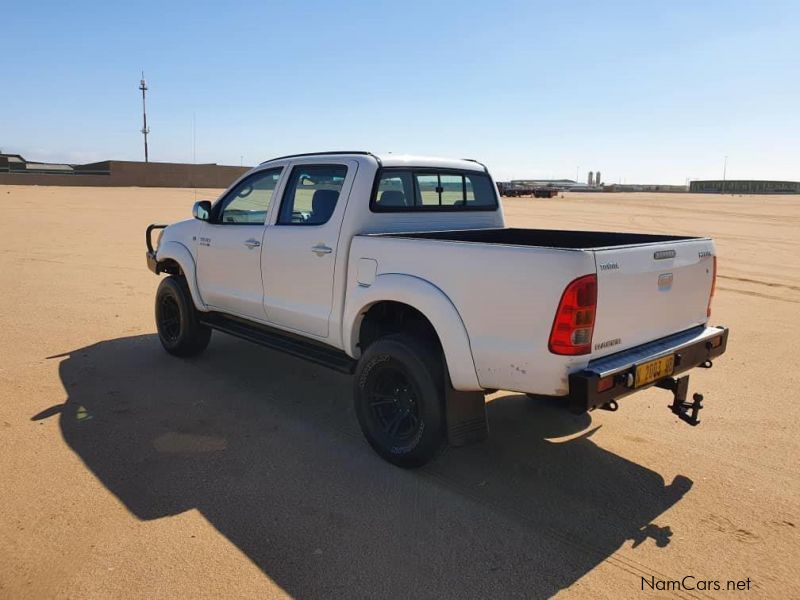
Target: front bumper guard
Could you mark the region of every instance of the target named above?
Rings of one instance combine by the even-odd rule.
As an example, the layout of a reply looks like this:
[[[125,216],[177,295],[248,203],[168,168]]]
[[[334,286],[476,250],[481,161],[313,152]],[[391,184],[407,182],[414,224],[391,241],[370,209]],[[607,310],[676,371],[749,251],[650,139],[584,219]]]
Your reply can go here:
[[[169,225],[163,224],[151,224],[146,229],[145,239],[146,243],[146,261],[149,270],[156,274],[160,273],[158,266],[158,263],[156,255],[156,251],[153,246],[152,239],[152,231],[165,228]]]

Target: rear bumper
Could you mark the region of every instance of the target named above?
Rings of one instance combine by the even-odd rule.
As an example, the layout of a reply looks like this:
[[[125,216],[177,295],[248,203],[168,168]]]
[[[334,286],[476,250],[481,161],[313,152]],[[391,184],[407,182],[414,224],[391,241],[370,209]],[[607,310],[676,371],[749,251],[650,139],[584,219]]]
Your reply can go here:
[[[728,332],[726,327],[708,327],[700,326],[695,328],[606,357],[591,361],[586,368],[569,376],[569,405],[572,412],[581,413],[655,385],[666,377],[640,387],[634,387],[636,367],[649,361],[671,355],[675,356],[673,376],[680,374],[698,366],[710,364],[710,361],[726,351]],[[613,386],[603,391],[598,391],[598,382],[608,377],[613,378]]]

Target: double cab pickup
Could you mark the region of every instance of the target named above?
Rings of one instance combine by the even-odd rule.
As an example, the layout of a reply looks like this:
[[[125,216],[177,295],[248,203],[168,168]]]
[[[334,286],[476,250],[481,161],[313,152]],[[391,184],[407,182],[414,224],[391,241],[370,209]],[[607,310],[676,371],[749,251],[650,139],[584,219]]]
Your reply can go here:
[[[167,274],[156,291],[155,316],[159,339],[168,353],[184,357],[200,354],[208,345],[213,330],[231,334],[353,375],[355,412],[366,439],[379,455],[398,466],[413,467],[427,463],[446,445],[460,446],[488,436],[484,393],[500,389],[561,398],[566,409],[579,413],[598,408],[616,410],[618,399],[654,385],[672,392],[672,413],[689,424],[697,424],[703,396],[688,397],[688,370],[707,366],[726,349],[728,329],[709,325],[716,274],[716,251],[709,238],[632,233],[507,228],[496,186],[486,168],[477,161],[333,151],[272,159],[247,172],[213,203],[196,202],[191,219],[170,225],[152,225],[146,230],[147,264],[155,274]]]

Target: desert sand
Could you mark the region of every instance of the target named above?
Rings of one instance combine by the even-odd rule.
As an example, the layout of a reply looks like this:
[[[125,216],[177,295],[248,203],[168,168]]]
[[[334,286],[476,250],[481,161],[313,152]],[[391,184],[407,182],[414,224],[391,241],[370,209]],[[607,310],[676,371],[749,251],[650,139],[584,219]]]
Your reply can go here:
[[[484,444],[447,452],[440,460],[418,471],[399,471],[380,460],[362,439],[351,407],[350,378],[216,333],[207,353],[194,360],[167,357],[154,335],[152,302],[158,279],[144,267],[144,227],[189,217],[193,199],[214,199],[215,190],[0,186],[0,594],[1,598],[468,597],[634,597],[642,595],[642,579],[750,580],[748,597],[799,598],[800,454],[797,349],[800,338],[800,197],[643,194],[574,194],[552,199],[509,199],[504,202],[508,224],[524,227],[594,229],[712,235],[717,241],[720,277],[711,321],[732,328],[728,352],[712,369],[693,372],[691,389],[707,396],[700,426],[692,429],[667,412],[668,393],[653,389],[620,402],[620,410],[572,417],[548,403],[501,391],[487,398],[492,438]],[[731,593],[691,591],[679,597],[723,597]]]

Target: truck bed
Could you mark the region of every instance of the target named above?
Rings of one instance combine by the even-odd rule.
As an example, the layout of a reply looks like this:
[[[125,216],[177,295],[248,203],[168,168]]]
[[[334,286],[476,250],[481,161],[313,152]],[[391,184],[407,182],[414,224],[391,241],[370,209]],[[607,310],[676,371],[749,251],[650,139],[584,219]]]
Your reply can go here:
[[[423,232],[366,234],[353,237],[350,281],[357,286],[371,285],[371,279],[359,276],[373,268],[377,276],[404,274],[432,284],[455,308],[467,331],[478,378],[483,387],[561,395],[568,394],[567,373],[585,368],[588,362],[705,324],[714,268],[714,243],[707,238],[633,233],[569,231],[512,228],[496,228]],[[554,316],[567,284],[590,273],[597,276],[597,304],[591,353],[568,357],[546,351]]]
[[[493,229],[480,229],[403,233],[374,234],[380,236],[494,244],[562,249],[587,250],[700,239],[695,237],[631,233],[555,230],[512,228],[495,228]]]

